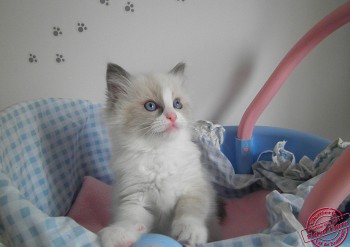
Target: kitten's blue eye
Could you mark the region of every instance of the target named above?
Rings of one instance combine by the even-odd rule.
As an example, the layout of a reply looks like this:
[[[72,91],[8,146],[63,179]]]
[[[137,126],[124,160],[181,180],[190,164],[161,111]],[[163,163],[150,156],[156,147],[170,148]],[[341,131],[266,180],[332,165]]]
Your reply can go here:
[[[183,106],[180,100],[181,99],[175,99],[173,102],[173,107],[176,109],[182,109]]]
[[[155,102],[151,101],[147,102],[144,104],[144,106],[146,110],[151,112],[157,110],[158,108]]]

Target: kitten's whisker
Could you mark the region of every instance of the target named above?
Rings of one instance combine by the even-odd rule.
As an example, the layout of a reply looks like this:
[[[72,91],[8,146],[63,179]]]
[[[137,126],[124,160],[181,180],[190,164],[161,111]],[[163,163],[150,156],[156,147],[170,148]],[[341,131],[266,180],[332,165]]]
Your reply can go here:
[[[151,128],[151,126],[146,126],[142,128],[139,129],[142,130],[146,130]]]
[[[147,126],[147,127],[142,128],[139,130],[144,131],[145,129],[144,135],[148,135],[148,134],[153,132],[152,129],[152,127],[151,126]]]

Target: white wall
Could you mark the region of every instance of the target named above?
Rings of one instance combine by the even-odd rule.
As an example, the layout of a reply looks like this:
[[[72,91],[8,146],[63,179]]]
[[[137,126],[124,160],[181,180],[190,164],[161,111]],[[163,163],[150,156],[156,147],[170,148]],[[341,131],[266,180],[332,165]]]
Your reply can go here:
[[[319,20],[346,0],[296,0],[292,1],[270,0],[130,0],[135,12],[125,11],[128,1],[110,0],[62,0],[58,1],[38,0],[1,0],[0,8],[0,109],[24,100],[46,97],[56,97],[90,99],[95,102],[104,102],[105,82],[105,69],[107,62],[115,62],[132,72],[167,71],[179,61],[185,61],[188,65],[188,87],[193,97],[193,104],[196,119],[207,119],[224,124],[237,125],[245,109],[281,59],[300,37]],[[317,134],[333,140],[339,136],[350,141],[350,24],[320,44],[302,63],[293,74],[259,120],[257,124],[293,128]],[[57,36],[53,35],[54,27],[59,27],[63,33]],[[84,23],[87,30],[78,32],[78,23]],[[29,54],[36,55],[37,62],[29,63]],[[62,55],[65,61],[60,63],[56,62],[56,54]]]

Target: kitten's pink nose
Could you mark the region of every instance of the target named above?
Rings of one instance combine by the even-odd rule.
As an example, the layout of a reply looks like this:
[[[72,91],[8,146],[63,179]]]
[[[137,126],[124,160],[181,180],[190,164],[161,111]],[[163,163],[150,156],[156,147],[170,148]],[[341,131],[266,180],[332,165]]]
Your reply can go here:
[[[176,121],[177,117],[178,116],[174,113],[170,113],[166,115],[166,118],[170,120],[172,124],[173,123]]]

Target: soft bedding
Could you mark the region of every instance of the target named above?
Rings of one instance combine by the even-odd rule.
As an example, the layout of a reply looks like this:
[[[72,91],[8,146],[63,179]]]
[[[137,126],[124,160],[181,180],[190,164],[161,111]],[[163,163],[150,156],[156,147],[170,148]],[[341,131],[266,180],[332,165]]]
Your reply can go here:
[[[91,192],[93,188],[85,187],[84,177],[93,177],[107,186],[112,183],[112,175],[108,169],[109,157],[109,141],[100,116],[101,106],[82,100],[52,99],[45,99],[20,104],[0,112],[0,240],[6,246],[58,247],[63,246],[99,246],[98,237],[94,232],[107,222],[109,218],[98,217],[99,223],[97,228],[83,218],[76,217],[71,213],[79,207],[79,193],[86,189]],[[203,245],[209,247],[248,246],[309,246],[311,243],[304,243],[299,234],[303,228],[296,218],[305,198],[322,175],[349,144],[337,140],[313,160],[304,157],[298,164],[293,163],[293,159],[283,159],[279,155],[284,152],[272,152],[274,162],[260,161],[253,165],[253,175],[241,175],[235,174],[231,164],[215,145],[211,144],[210,135],[199,132],[196,140],[202,151],[202,157],[213,175],[212,180],[218,192],[227,199],[238,198],[247,199],[253,193],[260,193],[261,189],[270,190],[266,197],[267,227],[261,232]],[[265,195],[260,196],[260,201],[264,201]],[[212,130],[218,132],[217,125]],[[222,137],[219,132],[217,140]],[[103,184],[101,191],[106,189]],[[340,208],[344,209],[345,202]],[[229,225],[233,222],[225,222]]]

